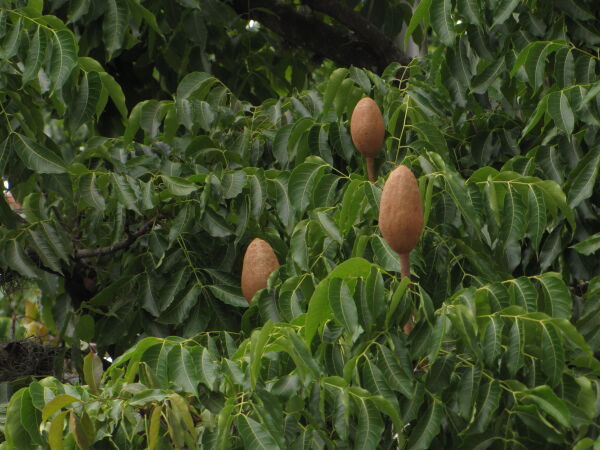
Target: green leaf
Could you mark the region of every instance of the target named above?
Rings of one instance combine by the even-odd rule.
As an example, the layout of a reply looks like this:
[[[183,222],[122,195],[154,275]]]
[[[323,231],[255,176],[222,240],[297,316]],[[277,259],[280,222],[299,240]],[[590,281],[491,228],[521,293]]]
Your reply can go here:
[[[276,439],[270,434],[264,424],[260,423],[245,415],[239,415],[237,418],[236,423],[243,441],[245,448],[260,449],[268,450],[281,448],[277,443]]]
[[[542,98],[542,100],[538,104],[534,112],[531,116],[526,125],[523,129],[521,135],[521,140],[525,136],[534,128],[544,115],[546,112],[548,104],[548,94]]]
[[[555,76],[559,87],[564,89],[575,84],[575,70],[573,53],[572,49],[566,47],[560,49],[555,55]]]
[[[153,31],[163,37],[163,35],[159,27],[157,22],[156,17],[152,12],[145,7],[140,4],[140,0],[127,0],[134,16],[138,16],[143,18],[143,19]]]
[[[100,77],[104,88],[108,93],[111,99],[124,119],[128,118],[128,112],[126,104],[125,97],[122,87],[116,81],[113,76],[105,72],[100,72]]]
[[[419,122],[412,125],[423,137],[431,146],[431,149],[442,156],[442,158],[447,159],[449,152],[448,146],[445,138],[439,128],[433,124],[429,122]]]
[[[358,180],[352,180],[347,186],[343,196],[341,209],[338,218],[338,225],[342,234],[345,235],[355,224],[360,218],[365,195],[362,186],[363,182]]]
[[[141,127],[149,138],[154,139],[157,137],[163,119],[166,112],[165,103],[154,100],[150,100],[145,102],[141,110],[140,121]]]
[[[121,203],[129,209],[134,211],[139,214],[140,214],[137,204],[139,192],[136,192],[137,185],[135,180],[128,175],[120,175],[113,172],[111,175],[111,179],[112,185]]]
[[[518,192],[511,188],[507,188],[504,200],[504,206],[502,218],[502,227],[500,231],[500,237],[504,242],[505,247],[512,243],[519,241],[522,238],[525,231],[526,224],[525,219],[525,207]]]
[[[13,133],[12,141],[12,145],[15,151],[26,167],[38,173],[58,174],[67,172],[66,165],[60,157],[50,150],[22,135],[17,133]]]
[[[105,306],[113,303],[115,298],[120,291],[125,287],[130,280],[128,277],[121,277],[103,289],[88,301],[90,305],[95,306]]]
[[[172,177],[165,175],[160,175],[167,189],[172,195],[179,196],[187,196],[200,188],[197,185],[183,178],[174,176]]]
[[[463,17],[467,18],[470,23],[476,25],[480,25],[482,20],[481,17],[481,8],[479,4],[478,0],[458,0],[457,6],[459,11]]]
[[[223,198],[225,199],[229,199],[237,197],[242,191],[246,185],[247,177],[246,173],[243,171],[236,171],[232,172],[229,172],[224,175],[221,181],[222,186]]]
[[[274,198],[275,200],[275,210],[284,227],[288,230],[293,227],[293,213],[290,198],[288,194],[288,184],[289,172],[283,172],[276,178],[272,178],[266,177],[275,192]]]
[[[502,392],[498,381],[492,379],[480,387],[477,402],[477,414],[474,429],[480,432],[486,431],[494,418],[494,414],[498,408]]]
[[[62,273],[60,265],[59,258],[56,254],[44,235],[31,228],[28,231],[31,238],[31,243],[36,252],[46,266],[57,272]]]
[[[49,419],[54,413],[62,408],[75,402],[80,402],[81,400],[71,395],[67,394],[57,394],[53,399],[46,403],[42,411],[42,420],[43,422]]]
[[[324,162],[321,164],[317,163],[305,162],[295,167],[291,173],[288,186],[288,192],[291,203],[295,210],[302,215],[309,205],[311,200],[314,189],[327,166]]]
[[[234,306],[239,307],[246,308],[248,307],[248,303],[241,293],[241,290],[237,287],[225,285],[211,285],[207,288],[213,293],[213,295],[217,298],[224,303]]]
[[[8,264],[15,270],[25,277],[30,278],[37,278],[38,274],[33,263],[23,250],[20,244],[15,240],[13,239],[8,242],[6,248],[6,256]]]
[[[544,385],[536,387],[527,391],[526,392],[526,398],[533,401],[535,403],[544,411],[556,420],[560,424],[565,427],[570,427],[570,414],[567,406],[564,401],[557,396],[551,389],[550,387]]]
[[[22,76],[22,83],[23,85],[36,78],[41,67],[45,59],[48,41],[48,35],[46,29],[40,26],[38,26],[29,47],[29,49],[25,63],[25,69]]]
[[[21,31],[22,25],[22,19],[20,16],[14,24],[13,24],[9,35],[4,41],[0,50],[0,59],[8,60],[14,56],[17,51],[20,42],[19,37]]]
[[[386,328],[388,328],[390,324],[392,318],[400,302],[404,297],[406,295],[406,291],[411,280],[407,277],[403,277],[396,288],[392,296],[391,302],[389,307],[386,313],[385,324]]]
[[[532,243],[535,250],[537,253],[547,222],[546,206],[544,196],[540,189],[534,185],[529,185],[528,196],[528,211],[527,234]]]
[[[50,446],[51,450],[63,450],[63,444],[64,440],[63,435],[64,422],[65,418],[69,411],[63,411],[52,419],[48,435],[48,442]]]
[[[585,154],[578,163],[576,167],[570,173],[566,183],[567,189],[567,195],[569,207],[574,208],[580,205],[582,201],[586,200],[592,195],[597,178],[600,165],[600,146],[596,146]]]
[[[169,324],[180,324],[185,322],[189,319],[191,310],[198,302],[198,298],[201,292],[200,288],[196,283],[190,287],[184,295],[179,298],[162,314],[158,320],[160,323]],[[149,298],[150,302],[153,299]]]
[[[456,395],[458,406],[458,412],[465,420],[470,421],[475,408],[476,398],[482,374],[479,366],[468,366],[460,375],[460,379]]]
[[[341,278],[335,278],[330,280],[328,288],[328,295],[330,307],[336,320],[345,327],[348,332],[353,335],[357,332],[358,326],[358,315],[355,302],[346,283]]]
[[[376,365],[368,359],[365,359],[362,369],[362,379],[363,385],[371,394],[379,395],[388,401],[395,411],[400,410],[396,396],[389,386],[387,379],[384,375],[384,372]]]
[[[397,356],[387,347],[381,344],[379,347],[381,358],[380,366],[384,373],[387,382],[392,390],[399,392],[407,398],[412,400],[413,394],[413,382],[410,376],[403,368]]]
[[[100,76],[97,72],[84,72],[78,91],[74,99],[74,103],[70,105],[67,123],[72,134],[83,124],[92,118],[96,110],[102,88]]]
[[[205,230],[213,237],[221,238],[229,236],[233,234],[233,232],[230,228],[230,224],[220,215],[215,212],[211,209],[207,209],[204,214],[202,218],[202,225]]]
[[[543,372],[548,376],[548,384],[551,386],[556,386],[561,380],[563,371],[565,368],[565,358],[562,340],[552,324],[549,323],[539,322],[542,329],[541,342],[541,347],[542,355],[541,360]]]
[[[88,314],[82,314],[78,319],[75,329],[78,338],[83,341],[88,342],[92,342],[95,335],[95,324],[94,320],[92,316]]]
[[[409,440],[407,445],[407,449],[412,450],[425,450],[429,448],[431,443],[440,431],[440,426],[444,415],[444,411],[443,407],[437,399],[432,398],[432,401],[425,414],[421,417],[417,419],[416,425],[410,435]]]
[[[188,266],[180,266],[178,271],[170,275],[167,282],[161,286],[158,298],[159,298],[159,308],[161,312],[165,311],[171,304],[182,290],[184,290],[187,285],[190,275]]]
[[[80,180],[79,189],[83,200],[91,207],[101,211],[105,210],[105,202],[104,198],[98,190],[97,187],[97,176],[95,172],[90,172],[90,173],[83,175]]]
[[[35,444],[42,445],[41,439],[39,435],[39,413],[34,407],[29,390],[27,388],[23,388],[14,393],[11,398],[6,410],[6,421],[4,431],[7,443],[11,448],[18,449],[24,449],[35,448]]]
[[[77,58],[78,48],[77,43],[73,34],[70,30],[64,29],[53,31],[52,38],[52,42],[53,48],[49,76],[54,90],[61,89],[69,77],[73,69],[77,63]]]
[[[535,278],[541,285],[545,300],[544,311],[552,317],[570,319],[572,312],[572,297],[560,274],[553,272],[548,272]]]
[[[593,234],[595,235],[590,236],[576,244],[569,246],[581,254],[588,256],[595,253],[600,247],[600,233]]]
[[[325,211],[317,211],[316,214],[317,220],[327,235],[339,244],[342,245],[343,241],[340,233],[336,225]]]
[[[196,362],[188,349],[181,345],[175,345],[169,352],[167,357],[168,363],[168,374],[169,380],[173,382],[178,391],[182,391],[198,395],[197,387],[200,381],[198,377],[198,369],[196,366]]]
[[[331,309],[328,297],[330,280],[337,278],[343,278],[358,277],[367,278],[370,272],[372,264],[362,258],[351,258],[338,266],[328,274],[328,276],[318,284],[310,299],[306,319],[306,325],[304,331],[305,340],[309,346],[313,337],[319,327],[328,320],[331,313]]]
[[[439,315],[436,320],[431,333],[429,346],[430,350],[428,356],[429,363],[433,364],[437,358],[445,338],[448,320],[444,314]]]
[[[489,65],[479,74],[472,80],[471,87],[471,91],[478,94],[483,94],[487,91],[489,87],[498,77],[502,73],[506,70],[505,58],[501,57],[494,62]],[[466,2],[469,0],[463,0]]]
[[[508,280],[510,292],[515,304],[520,306],[528,312],[537,311],[538,297],[535,287],[530,279],[525,277],[520,277],[520,278]]]
[[[267,200],[268,196],[262,171],[259,172],[248,174],[248,185],[250,188],[251,212],[252,216],[256,219],[262,216]]]
[[[421,22],[423,21],[426,29],[429,25],[429,17],[432,0],[421,0],[415,9],[410,19],[404,38],[404,46],[406,47],[409,39]]]
[[[102,27],[103,31],[103,39],[108,55],[109,61],[113,57],[115,52],[119,50],[123,47],[123,43],[128,26],[129,10],[126,0],[106,0],[107,9],[104,18]]]
[[[384,239],[379,234],[371,237],[370,243],[375,257],[375,261],[385,270],[389,272],[400,272],[400,258],[398,254],[392,250]]]
[[[83,369],[84,379],[85,383],[89,386],[90,391],[95,394],[98,394],[103,373],[103,369],[102,362],[99,357],[96,353],[92,351],[85,356],[83,363]]]
[[[548,111],[555,123],[557,127],[569,135],[573,132],[574,126],[574,116],[567,96],[562,90],[549,94],[548,103]]]
[[[181,123],[189,130],[193,129],[194,121],[193,106],[190,97],[196,93],[195,97],[203,97],[218,80],[207,73],[197,72],[192,72],[184,77],[177,88],[176,97],[176,104],[177,114]]]
[[[337,68],[331,74],[326,86],[325,92],[323,98],[323,112],[325,113],[329,110],[332,105],[337,92],[343,80],[347,77],[348,73],[348,69],[344,68]]]
[[[449,47],[453,45],[456,35],[454,29],[454,25],[452,17],[452,4],[451,0],[433,0],[431,4],[430,15],[431,13],[431,22],[432,28],[436,33],[443,44]]]
[[[354,449],[373,449],[378,448],[384,428],[384,424],[379,412],[373,403],[368,399],[362,397],[352,396],[357,407],[356,413],[358,420],[355,436]]]
[[[483,346],[485,362],[488,367],[495,367],[497,359],[500,356],[502,339],[502,334],[504,322],[493,314],[490,318],[487,326],[483,335]]]
[[[510,16],[513,12],[516,7],[520,4],[520,0],[501,0],[496,3],[496,8],[493,15],[494,19],[492,26],[503,24]]]
[[[523,358],[525,337],[524,334],[525,329],[522,322],[519,318],[516,317],[510,331],[508,346],[506,353],[506,366],[511,377],[514,377],[517,372],[523,365]]]

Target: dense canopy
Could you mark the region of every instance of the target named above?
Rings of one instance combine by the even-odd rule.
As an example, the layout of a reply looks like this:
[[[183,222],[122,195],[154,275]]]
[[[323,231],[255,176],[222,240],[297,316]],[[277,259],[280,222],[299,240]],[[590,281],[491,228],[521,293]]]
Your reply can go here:
[[[491,448],[596,448],[600,443],[600,184],[599,3],[592,0],[105,0],[4,0],[0,8],[0,409],[0,449],[57,448]],[[389,173],[402,163],[417,176],[425,226],[411,258],[410,278],[400,276],[400,260],[378,228],[381,191]],[[351,140],[350,120],[355,106],[362,97],[372,97],[382,112],[386,138],[375,162],[378,178],[369,182],[365,162]],[[257,237],[269,243],[280,264],[249,303],[243,296],[240,282],[245,249]],[[403,328],[409,320],[415,329],[405,335]]]

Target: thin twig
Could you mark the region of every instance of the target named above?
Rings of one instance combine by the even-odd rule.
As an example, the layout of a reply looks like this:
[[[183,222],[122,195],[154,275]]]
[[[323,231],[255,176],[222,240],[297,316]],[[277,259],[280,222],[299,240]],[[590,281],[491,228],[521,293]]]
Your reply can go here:
[[[129,234],[126,238],[110,246],[101,247],[92,249],[76,249],[74,257],[76,259],[80,259],[101,256],[111,254],[128,247],[136,241],[141,236],[151,231],[157,219],[156,216],[143,224],[139,229],[134,232]]]

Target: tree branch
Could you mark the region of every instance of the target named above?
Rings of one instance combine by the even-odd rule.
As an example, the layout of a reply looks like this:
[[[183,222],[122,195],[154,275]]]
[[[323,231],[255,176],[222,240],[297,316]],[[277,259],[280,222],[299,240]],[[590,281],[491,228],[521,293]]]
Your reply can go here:
[[[346,32],[339,28],[327,25],[312,14],[305,14],[292,5],[275,0],[231,0],[232,7],[239,14],[255,20],[279,35],[292,46],[306,48],[323,58],[329,58],[339,65],[364,67],[380,73],[389,61],[389,57],[383,59],[379,56],[386,50],[375,51],[372,42],[357,39],[357,34]]]
[[[376,54],[380,62],[380,66],[386,66],[390,63],[396,61],[406,65],[410,62],[410,58],[406,55],[383,33],[366,18],[354,10],[338,0],[302,0],[304,4],[310,6],[313,10],[321,12],[331,17],[341,24],[347,27],[367,42]]]
[[[154,217],[146,222],[138,229],[134,232],[129,234],[126,238],[110,246],[101,247],[93,249],[76,249],[74,257],[76,259],[80,259],[101,256],[113,253],[126,248],[132,244],[141,236],[151,231],[152,227],[158,218]]]

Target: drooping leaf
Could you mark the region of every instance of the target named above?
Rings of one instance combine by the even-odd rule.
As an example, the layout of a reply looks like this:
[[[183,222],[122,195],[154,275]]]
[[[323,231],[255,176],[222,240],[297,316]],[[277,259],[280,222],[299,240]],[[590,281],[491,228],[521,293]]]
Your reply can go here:
[[[114,54],[123,47],[123,43],[127,29],[127,23],[129,16],[129,9],[126,0],[106,0],[107,11],[104,17],[103,26],[103,38],[108,54],[108,59],[112,59]]]
[[[452,4],[451,0],[432,0],[430,10],[432,27],[442,42],[447,46],[453,46],[456,35],[454,28],[454,23],[452,17]]]
[[[368,449],[377,448],[383,432],[384,425],[379,412],[372,402],[367,399],[361,397],[353,396],[357,409],[358,422],[355,432],[355,436],[354,449]]]
[[[15,133],[12,136],[12,145],[15,151],[26,167],[38,173],[58,174],[66,172],[66,166],[62,158],[47,148],[23,135]]]
[[[600,233],[597,233],[571,246],[571,248],[575,249],[579,253],[583,255],[590,255],[595,253],[600,247]]]
[[[288,187],[288,192],[291,203],[295,210],[301,214],[304,212],[309,205],[315,187],[327,165],[323,162],[322,164],[309,162],[305,162],[295,167],[290,176]]]
[[[578,206],[583,201],[591,196],[598,176],[598,172],[600,168],[600,146],[596,146],[591,151],[587,152],[570,174],[566,184],[568,187],[567,194],[569,207],[574,208]]]
[[[551,387],[557,385],[561,380],[563,371],[565,367],[564,350],[561,338],[551,323],[547,324],[541,322],[541,347],[542,355],[541,359],[542,365],[542,369],[548,377],[548,383]]]
[[[72,32],[66,29],[61,29],[52,32],[52,55],[49,76],[54,90],[62,88],[70,75],[77,62],[78,45]]]
[[[548,98],[548,112],[553,119],[557,127],[569,135],[573,132],[574,126],[574,115],[567,96],[563,91],[559,91],[550,94]]]
[[[433,398],[427,410],[424,415],[418,418],[416,425],[409,437],[407,448],[411,450],[427,450],[435,437],[440,431],[440,427],[443,417],[444,411],[443,407],[437,399]]]
[[[266,450],[282,448],[277,445],[276,439],[270,434],[264,424],[258,422],[251,418],[244,415],[238,415],[236,422],[245,446],[247,448],[262,449]]]
[[[83,124],[90,120],[94,114],[100,97],[102,86],[100,75],[96,72],[84,72],[79,87],[78,91],[73,103],[69,109],[69,113],[67,122],[70,130],[73,133]]]
[[[105,208],[105,200],[99,191],[97,187],[97,173],[92,172],[82,176],[80,180],[80,190],[83,200],[90,206],[102,212]]]
[[[25,69],[22,76],[22,84],[24,85],[36,77],[43,63],[46,56],[48,41],[48,34],[45,28],[38,26],[31,42],[25,63]]]

